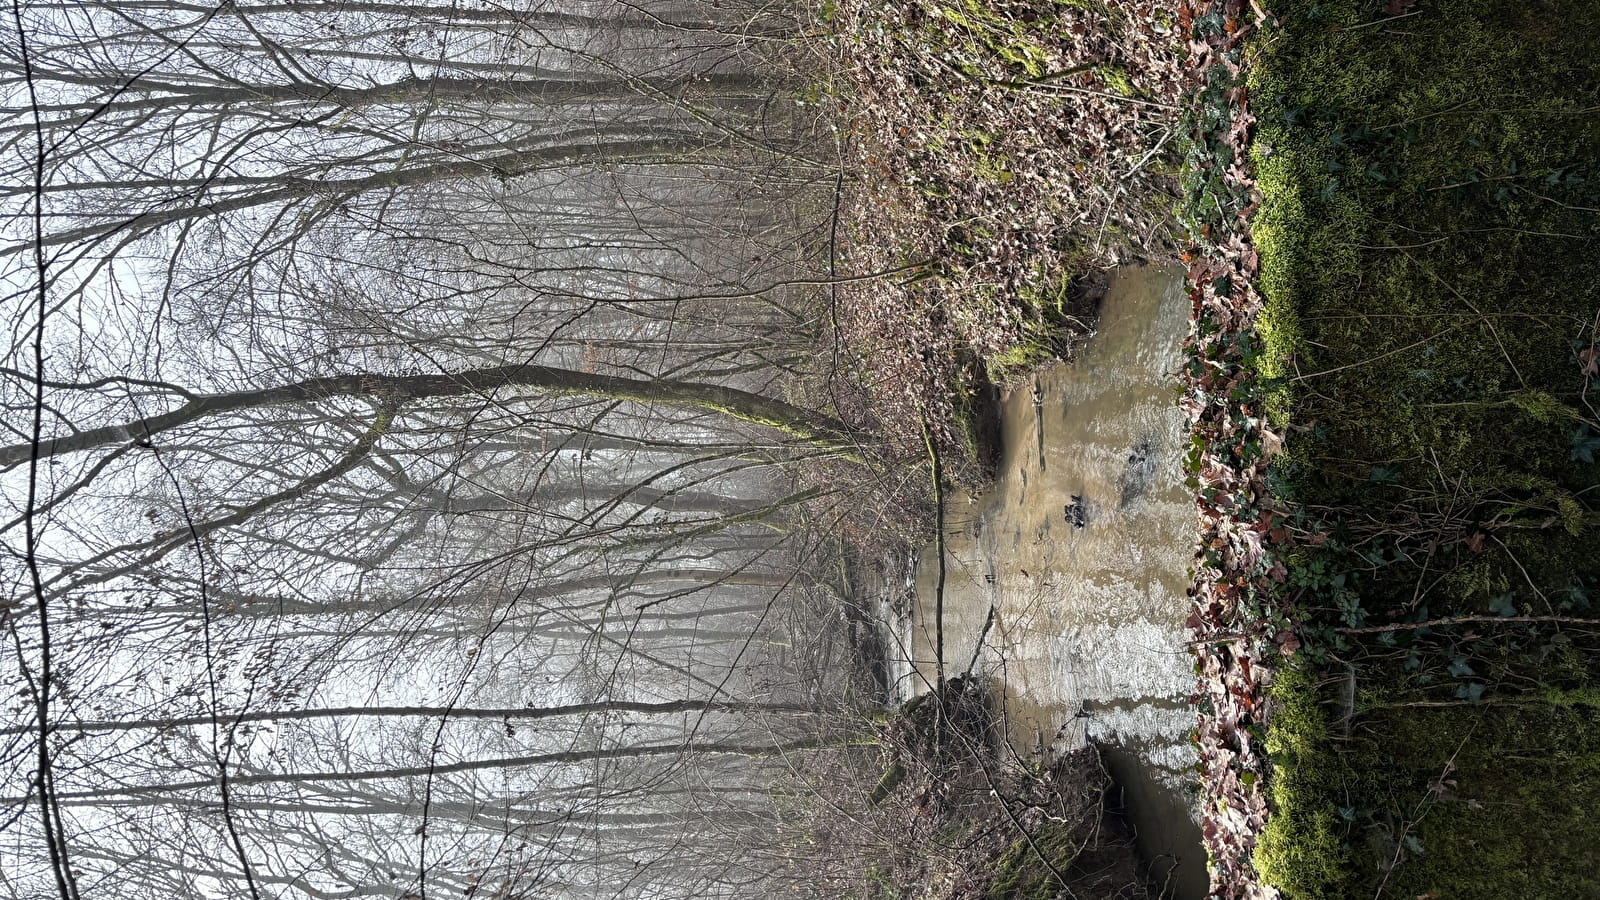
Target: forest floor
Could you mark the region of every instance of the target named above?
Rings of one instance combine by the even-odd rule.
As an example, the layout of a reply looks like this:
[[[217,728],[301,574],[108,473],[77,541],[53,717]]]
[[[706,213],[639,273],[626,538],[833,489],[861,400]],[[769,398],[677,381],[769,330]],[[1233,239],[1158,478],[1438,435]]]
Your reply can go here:
[[[1600,10],[1584,0],[1456,0],[1445,9],[1406,0],[1306,0],[1193,2],[1170,16],[1152,4],[965,3],[835,4],[852,118],[867,181],[847,211],[857,270],[901,271],[847,296],[839,324],[881,418],[960,450],[964,412],[981,382],[1000,382],[1071,349],[1091,323],[1070,301],[1082,272],[1125,259],[1179,254],[1166,217],[1178,174],[1195,320],[1183,403],[1196,424],[1190,464],[1201,515],[1193,594],[1203,823],[1217,897],[1458,898],[1600,896],[1593,856],[1600,827],[1600,620],[1595,619],[1600,433],[1594,386],[1600,371],[1600,143]]]
[[[1382,897],[1469,898],[1600,896],[1594,850],[1600,836],[1600,627],[1590,600],[1600,581],[1597,547],[1600,421],[1595,405],[1600,305],[1600,67],[1600,8],[1582,0],[1469,0],[1447,3],[1280,0],[1247,44],[1243,76],[1255,130],[1250,152],[1260,207],[1245,229],[1259,258],[1260,317],[1238,352],[1275,440],[1266,441],[1266,542],[1279,582],[1251,611],[1304,645],[1285,662],[1272,692],[1277,710],[1268,720],[1270,815],[1254,868],[1288,898]],[[1196,181],[1190,209],[1207,206],[1206,185]]]
[[[1593,896],[1600,778],[1600,627],[1589,606],[1600,568],[1594,538],[1600,433],[1592,383],[1600,372],[1600,263],[1586,250],[1600,233],[1595,10],[1591,3],[1461,2],[1439,11],[1408,3],[1281,1],[1264,18],[1258,5],[1225,1],[1187,10],[1193,65],[1204,77],[1186,112],[1192,124],[1182,213],[1196,243],[1186,252],[1196,313],[1185,403],[1197,423],[1192,465],[1203,523],[1192,623],[1203,674],[1200,745],[1215,893],[1221,896],[1464,898]]]
[[[956,461],[974,454],[974,410],[987,384],[1003,384],[1071,351],[1091,329],[1093,306],[1085,281],[1092,269],[1146,253],[1170,254],[1178,105],[1182,87],[1175,19],[1163,3],[1144,0],[1107,4],[1020,0],[934,0],[889,4],[844,0],[826,5],[838,56],[827,93],[837,101],[852,181],[844,191],[840,271],[887,274],[840,287],[836,326],[851,375],[866,391],[876,430],[921,455],[925,429]]]
[[[813,789],[833,802],[809,805],[797,823],[797,839],[810,845],[808,878],[820,896],[852,897],[861,900],[1048,900],[1062,895],[1087,900],[1152,900],[1160,894],[1140,881],[1132,830],[1114,810],[1113,785],[1095,748],[1087,747],[1049,760],[1019,759],[995,738],[1001,728],[991,684],[984,679],[961,675],[916,698],[878,724],[869,760],[852,761],[829,755],[827,768],[813,773]],[[848,773],[881,772],[875,779],[857,780]]]

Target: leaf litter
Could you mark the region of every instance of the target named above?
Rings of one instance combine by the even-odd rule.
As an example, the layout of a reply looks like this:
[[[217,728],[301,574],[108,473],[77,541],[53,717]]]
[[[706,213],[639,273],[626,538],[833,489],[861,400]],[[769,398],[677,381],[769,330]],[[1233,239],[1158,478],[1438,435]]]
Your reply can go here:
[[[1270,713],[1268,693],[1273,659],[1297,652],[1301,641],[1273,603],[1289,573],[1274,551],[1290,542],[1292,532],[1281,524],[1287,515],[1266,486],[1268,464],[1283,442],[1266,421],[1265,389],[1252,363],[1261,342],[1255,327],[1263,302],[1254,285],[1260,259],[1251,239],[1250,218],[1262,200],[1248,166],[1253,123],[1245,80],[1245,45],[1264,16],[1247,0],[1193,0],[1180,6],[1179,18],[1188,35],[1190,147],[1185,164],[1186,216],[1192,239],[1184,252],[1192,313],[1182,405],[1192,425],[1193,447],[1189,466],[1196,487],[1200,529],[1190,593],[1194,608],[1188,623],[1200,683],[1195,699],[1200,711],[1195,737],[1203,798],[1202,833],[1211,863],[1210,897],[1219,900],[1277,898],[1278,892],[1262,882],[1251,861],[1269,812],[1264,788],[1271,768],[1263,741]]]

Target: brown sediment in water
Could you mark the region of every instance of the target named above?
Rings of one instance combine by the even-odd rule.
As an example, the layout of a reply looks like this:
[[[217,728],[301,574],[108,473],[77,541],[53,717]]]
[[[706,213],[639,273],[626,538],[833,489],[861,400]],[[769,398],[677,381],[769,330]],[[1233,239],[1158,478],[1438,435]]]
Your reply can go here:
[[[1019,754],[1064,752],[1092,741],[1102,746],[1157,882],[1169,876],[1177,898],[1203,896],[1206,870],[1190,795],[1193,663],[1186,649],[1187,579],[1194,538],[1193,492],[1185,486],[1182,458],[1187,432],[1172,375],[1180,366],[1190,310],[1179,270],[1133,267],[1116,273],[1102,304],[1097,331],[1073,363],[1049,368],[1002,399],[1003,454],[996,481],[982,496],[949,500],[945,520],[944,673],[949,678],[970,670],[994,678],[1004,697],[1006,738]],[[912,611],[900,630],[891,673],[904,697],[920,693],[939,677],[934,616],[938,561],[929,547],[918,558]]]

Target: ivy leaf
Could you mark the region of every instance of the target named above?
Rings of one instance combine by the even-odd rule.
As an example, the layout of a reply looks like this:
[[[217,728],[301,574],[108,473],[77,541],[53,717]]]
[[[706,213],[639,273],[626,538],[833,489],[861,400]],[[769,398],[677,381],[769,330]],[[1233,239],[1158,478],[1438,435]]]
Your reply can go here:
[[[1517,616],[1521,612],[1516,605],[1512,593],[1507,593],[1492,598],[1489,603],[1490,610],[1497,615],[1504,617]]]
[[[1456,677],[1467,677],[1473,675],[1474,671],[1466,657],[1459,656],[1453,659],[1449,667],[1450,674]]]
[[[1581,424],[1570,433],[1571,447],[1570,460],[1591,463],[1595,463],[1595,452],[1600,449],[1600,435],[1596,435],[1586,424]]]

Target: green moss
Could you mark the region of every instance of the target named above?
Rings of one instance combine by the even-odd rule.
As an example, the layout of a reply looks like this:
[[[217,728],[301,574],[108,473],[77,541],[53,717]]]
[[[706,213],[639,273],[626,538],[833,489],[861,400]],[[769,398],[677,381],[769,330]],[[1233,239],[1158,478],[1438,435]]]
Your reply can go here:
[[[1403,863],[1390,878],[1402,897],[1435,891],[1442,896],[1470,898],[1600,896],[1600,871],[1595,864],[1595,845],[1600,833],[1592,814],[1600,803],[1600,783],[1594,763],[1600,743],[1600,727],[1591,710],[1540,706],[1496,706],[1444,718],[1393,711],[1383,719],[1396,736],[1394,752],[1416,760],[1432,760],[1433,768],[1414,768],[1410,811],[1399,823],[1416,836],[1419,847],[1402,845]],[[1538,747],[1539,756],[1523,756]]]
[[[1072,317],[1070,306],[1072,293],[1071,277],[1063,275],[1049,277],[1039,272],[1036,281],[1021,288],[1010,301],[1020,310],[1025,322],[1020,339],[1004,351],[990,355],[984,359],[985,372],[990,384],[1006,385],[1053,360],[1062,358],[1070,351],[1072,340],[1082,335],[1082,324]],[[1076,264],[1070,264],[1068,271],[1076,270]]]
[[[1438,709],[1394,704],[1367,709],[1350,722],[1348,738],[1330,718],[1330,696],[1317,686],[1317,670],[1302,663],[1283,673],[1272,694],[1281,707],[1267,742],[1275,764],[1269,792],[1274,814],[1254,859],[1260,873],[1292,900],[1370,896],[1380,882],[1399,898],[1423,895],[1476,898],[1600,896],[1600,879],[1593,859],[1600,832],[1592,814],[1600,802],[1600,730],[1594,689],[1548,692],[1532,704]]]
[[[1060,894],[1063,887],[1055,873],[1059,873],[1064,877],[1070,872],[1078,854],[1078,841],[1075,829],[1053,825],[1048,825],[1037,830],[1030,839],[1020,838],[1012,843],[995,864],[995,876],[984,896],[989,900],[1052,900]]]
[[[1005,383],[1036,368],[1055,357],[1049,341],[1044,337],[1034,337],[1017,344],[1000,353],[988,357],[986,361],[992,379],[997,383]]]
[[[1111,65],[1096,66],[1094,72],[1106,85],[1110,90],[1124,97],[1134,97],[1139,93],[1126,70],[1120,67]]]
[[[1354,0],[1283,0],[1272,7],[1283,27],[1254,48],[1250,96],[1261,125],[1253,152],[1262,202],[1254,227],[1263,299],[1261,372],[1269,381],[1268,413],[1289,438],[1273,486],[1303,509],[1298,528],[1327,538],[1290,552],[1296,608],[1322,651],[1354,665],[1358,709],[1347,719],[1341,694],[1349,670],[1298,662],[1274,689],[1281,708],[1271,727],[1273,821],[1261,843],[1256,865],[1292,899],[1363,896],[1520,897],[1600,896],[1592,848],[1600,843],[1600,792],[1596,782],[1600,645],[1595,630],[1511,624],[1399,631],[1357,639],[1336,627],[1463,615],[1590,615],[1588,592],[1600,583],[1600,556],[1592,550],[1600,467],[1584,458],[1588,411],[1600,398],[1580,373],[1576,352],[1592,340],[1600,286],[1600,121],[1592,111],[1600,91],[1600,8],[1586,0],[1459,0],[1383,25],[1381,4]]]
[[[868,796],[867,801],[869,805],[876,806],[880,804],[904,782],[907,772],[905,766],[898,761],[893,761]]]
[[[1280,9],[1284,33],[1259,53],[1251,90],[1262,125],[1254,155],[1264,200],[1255,225],[1266,308],[1260,325],[1267,349],[1259,365],[1272,389],[1269,411],[1279,423],[1297,425],[1290,457],[1304,463],[1290,488],[1304,504],[1336,510],[1399,504],[1414,512],[1428,497],[1454,496],[1465,518],[1542,531],[1563,550],[1535,580],[1557,580],[1573,567],[1593,574],[1582,538],[1600,468],[1579,458],[1580,419],[1592,403],[1572,353],[1600,302],[1600,265],[1586,248],[1600,233],[1593,209],[1600,204],[1600,124],[1582,111],[1599,88],[1592,70],[1577,63],[1600,50],[1590,27],[1550,30],[1550,16],[1578,22],[1600,18],[1590,5],[1571,2],[1515,4],[1461,2],[1450,16],[1420,17],[1402,30],[1368,26],[1374,11],[1362,3],[1293,2]],[[1511,574],[1514,562],[1501,556],[1497,565]]]
[[[1274,814],[1259,842],[1254,863],[1264,879],[1297,897],[1317,898],[1328,896],[1325,888],[1340,881],[1346,856],[1335,824],[1336,810],[1331,800],[1342,778],[1327,769],[1338,760],[1326,757],[1322,750],[1328,739],[1328,722],[1315,686],[1315,674],[1306,667],[1291,665],[1281,672],[1271,691],[1276,707],[1266,746],[1275,766],[1267,790]]]
[[[1541,700],[1550,704],[1563,707],[1586,706],[1600,709],[1600,688],[1588,687],[1563,690],[1555,688],[1548,688],[1541,693]]]

